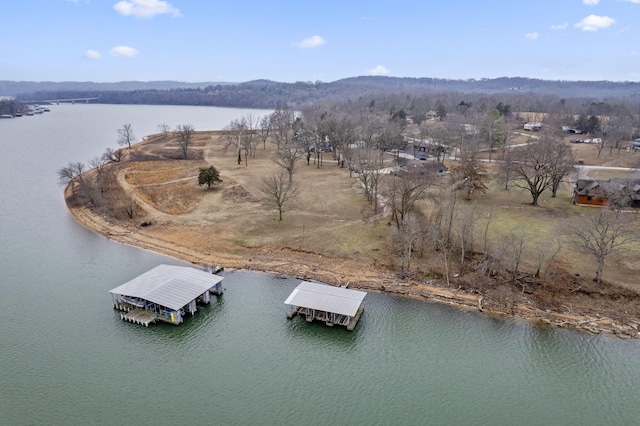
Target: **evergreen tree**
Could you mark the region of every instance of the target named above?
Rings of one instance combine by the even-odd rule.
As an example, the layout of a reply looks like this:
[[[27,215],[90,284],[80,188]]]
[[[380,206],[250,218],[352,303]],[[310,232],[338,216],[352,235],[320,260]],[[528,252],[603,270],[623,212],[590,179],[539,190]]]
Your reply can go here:
[[[216,185],[222,181],[217,170],[213,165],[208,168],[200,168],[198,179],[198,185],[202,185],[206,184],[209,190],[212,185]]]

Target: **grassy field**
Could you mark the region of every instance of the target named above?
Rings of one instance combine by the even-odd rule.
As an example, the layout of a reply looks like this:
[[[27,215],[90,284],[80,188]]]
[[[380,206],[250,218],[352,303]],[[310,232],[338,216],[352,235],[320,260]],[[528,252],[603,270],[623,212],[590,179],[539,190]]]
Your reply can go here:
[[[158,135],[131,150],[131,158],[143,160],[126,163],[122,172],[129,188],[146,206],[132,222],[133,227],[144,221],[155,223],[152,231],[162,239],[201,248],[204,253],[228,253],[243,255],[247,250],[285,248],[302,253],[312,253],[334,259],[350,259],[362,265],[397,266],[400,262],[391,255],[390,216],[374,210],[374,206],[366,200],[357,182],[346,168],[339,168],[327,153],[322,167],[302,159],[296,168],[293,179],[298,189],[298,196],[287,208],[281,223],[275,210],[265,206],[261,189],[264,177],[280,170],[274,161],[275,145],[267,144],[265,149],[260,143],[248,162],[237,165],[237,153],[232,149],[224,151],[225,139],[215,132],[198,133],[190,155],[193,160],[175,160],[180,157],[178,146],[168,138]],[[568,182],[563,185],[554,199],[548,190],[539,198],[539,206],[531,206],[531,197],[527,191],[512,187],[507,191],[495,180],[488,182],[489,190],[471,201],[459,200],[459,206],[472,206],[476,209],[475,250],[482,250],[484,229],[489,220],[488,246],[499,247],[512,234],[524,236],[525,245],[524,268],[534,269],[536,256],[541,250],[554,251],[557,245],[563,245],[557,256],[558,263],[565,265],[570,273],[588,277],[595,276],[594,260],[589,255],[577,252],[565,244],[562,235],[565,224],[581,220],[581,215],[594,212],[594,208],[571,205],[572,184]],[[640,284],[636,278],[640,265],[638,258],[640,246],[635,244],[629,251],[611,255],[605,268],[604,278],[640,291]],[[612,156],[605,150],[599,159],[594,146],[571,144],[585,163],[624,165],[635,162],[635,154],[624,151],[618,156],[615,150]],[[412,260],[413,267],[427,273],[444,273],[441,255],[429,248],[422,258]],[[197,185],[198,169],[213,164],[220,172],[223,183],[210,191]],[[434,191],[430,200],[421,204],[426,217],[447,199],[447,195]],[[485,164],[490,177],[498,171],[496,163]],[[617,177],[616,173],[597,173],[597,178]],[[448,177],[441,177],[443,185]]]
[[[338,285],[348,285],[369,291],[386,291],[411,297],[528,318],[595,332],[605,331],[637,338],[640,321],[639,243],[607,258],[604,274],[605,285],[596,285],[591,278],[595,276],[595,261],[589,255],[575,251],[563,239],[563,229],[569,224],[580,223],[583,215],[597,213],[599,208],[574,206],[571,202],[572,182],[563,183],[555,199],[546,191],[534,207],[529,192],[512,186],[508,191],[495,178],[487,182],[488,191],[469,201],[458,198],[453,213],[452,241],[459,241],[460,229],[456,220],[472,209],[475,219],[472,246],[466,246],[466,268],[460,276],[460,251],[438,250],[429,236],[437,210],[445,211],[452,198],[449,176],[433,178],[427,199],[418,202],[426,244],[414,247],[410,271],[400,271],[402,262],[394,248],[395,225],[388,210],[367,201],[358,181],[326,154],[322,167],[302,159],[292,177],[299,194],[287,207],[281,222],[276,211],[263,202],[263,178],[281,170],[273,160],[276,149],[273,144],[259,145],[246,163],[238,164],[235,150],[225,150],[226,140],[222,132],[198,132],[186,161],[171,136],[154,135],[127,151],[127,161],[107,165],[105,183],[108,190],[98,206],[85,204],[67,187],[67,201],[75,217],[91,229],[118,241],[173,256],[200,266],[221,265],[228,269],[237,268],[265,271]],[[212,165],[218,169],[223,182],[210,190],[197,184],[198,169]],[[517,277],[510,276],[509,256],[515,240],[522,241],[524,252]],[[558,252],[551,266],[538,277],[533,276],[539,258]],[[473,269],[486,261],[483,248],[502,261],[481,272]],[[497,172],[497,163],[484,163],[490,178]],[[380,183],[383,204],[385,182]],[[445,162],[451,169],[456,162]]]

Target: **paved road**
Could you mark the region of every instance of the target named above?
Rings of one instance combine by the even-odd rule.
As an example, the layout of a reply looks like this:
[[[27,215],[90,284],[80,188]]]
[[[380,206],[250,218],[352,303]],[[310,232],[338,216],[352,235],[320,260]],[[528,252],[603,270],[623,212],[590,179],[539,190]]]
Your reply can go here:
[[[601,166],[579,165],[575,165],[576,171],[576,179],[588,179],[587,172],[591,170],[605,170],[626,171],[630,171],[634,172],[631,178],[634,179],[640,179],[640,169],[636,168],[615,167],[609,166]]]

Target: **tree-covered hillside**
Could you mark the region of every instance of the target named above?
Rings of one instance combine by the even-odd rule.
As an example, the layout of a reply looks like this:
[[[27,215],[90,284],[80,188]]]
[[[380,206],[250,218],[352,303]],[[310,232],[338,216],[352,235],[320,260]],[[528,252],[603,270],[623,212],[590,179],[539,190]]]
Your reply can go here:
[[[99,103],[136,104],[168,104],[258,108],[273,108],[285,104],[291,107],[299,107],[321,101],[343,101],[373,96],[407,94],[415,96],[449,92],[490,95],[499,93],[517,95],[532,93],[538,96],[550,95],[562,98],[585,98],[600,99],[615,98],[640,99],[640,82],[582,81],[553,81],[523,78],[505,78],[474,80],[456,80],[425,78],[365,77],[345,78],[331,83],[317,82],[305,82],[285,83],[266,80],[258,80],[236,84],[224,83],[138,82],[103,83],[0,82],[0,95],[13,95],[24,101],[35,101],[51,99],[99,97]]]

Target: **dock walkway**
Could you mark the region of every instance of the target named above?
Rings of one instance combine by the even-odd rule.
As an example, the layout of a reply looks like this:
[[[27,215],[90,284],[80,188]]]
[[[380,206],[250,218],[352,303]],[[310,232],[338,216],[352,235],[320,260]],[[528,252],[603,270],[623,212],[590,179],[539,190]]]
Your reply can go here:
[[[150,311],[139,308],[136,308],[128,312],[121,314],[121,319],[148,327],[149,323],[155,323],[157,319],[153,311]]]
[[[211,294],[222,295],[224,290],[221,284],[224,277],[190,267],[170,265],[159,265],[145,273],[111,290],[113,305],[115,309],[125,311],[121,315],[121,319],[146,326],[157,321],[168,322],[179,326],[183,321],[183,316],[187,313],[194,315],[198,304],[209,304],[211,300]]]

